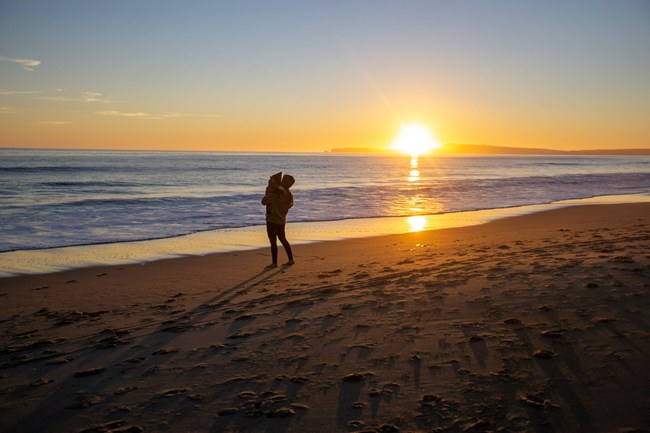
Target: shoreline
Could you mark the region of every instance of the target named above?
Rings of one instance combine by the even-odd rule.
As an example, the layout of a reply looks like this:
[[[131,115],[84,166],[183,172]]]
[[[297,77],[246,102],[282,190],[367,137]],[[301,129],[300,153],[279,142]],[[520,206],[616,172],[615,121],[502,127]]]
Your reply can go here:
[[[650,424],[650,371],[650,203],[567,206],[472,226],[296,245],[296,266],[267,269],[268,251],[256,250],[166,259],[142,264],[97,267],[0,279],[0,318],[3,349],[0,355],[0,431],[13,433],[152,431],[311,432],[479,432],[484,431],[641,432]]]
[[[264,226],[251,226],[240,228],[211,230],[168,238],[40,249],[0,252],[0,279],[23,275],[40,274],[99,266],[122,265],[141,263],[186,256],[202,256],[210,254],[236,252],[267,248],[267,240]],[[440,229],[471,226],[514,216],[530,214],[563,207],[594,204],[650,202],[650,194],[623,194],[557,201],[552,203],[416,216],[365,218],[316,222],[289,222],[287,229],[288,238],[293,245],[297,245],[327,241],[361,238]]]

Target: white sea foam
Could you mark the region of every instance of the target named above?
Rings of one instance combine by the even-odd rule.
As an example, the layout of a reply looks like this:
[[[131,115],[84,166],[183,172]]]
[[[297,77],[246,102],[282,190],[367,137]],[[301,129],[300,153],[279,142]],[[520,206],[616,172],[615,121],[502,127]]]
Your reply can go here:
[[[266,247],[267,242],[265,228],[261,225],[234,229],[219,229],[164,239],[34,250],[29,250],[0,253],[0,277],[28,274],[45,273],[90,266],[130,264],[183,256],[249,250]],[[469,226],[504,218],[575,205],[650,202],[650,194],[602,196],[592,198],[561,201],[549,204],[531,205],[526,206],[440,214],[403,217],[366,218],[323,222],[304,222],[292,223],[287,230],[293,244],[298,244],[421,231]]]

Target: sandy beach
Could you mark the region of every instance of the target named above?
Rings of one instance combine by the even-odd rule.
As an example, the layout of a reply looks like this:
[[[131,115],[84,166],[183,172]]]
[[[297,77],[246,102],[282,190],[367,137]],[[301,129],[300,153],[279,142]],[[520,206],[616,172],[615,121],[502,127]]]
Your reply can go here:
[[[296,266],[264,269],[269,260],[268,249],[161,260],[144,264],[101,267],[0,279],[2,349],[0,361],[0,431],[5,432],[606,432],[650,432],[650,203],[569,207],[467,227],[294,246]]]

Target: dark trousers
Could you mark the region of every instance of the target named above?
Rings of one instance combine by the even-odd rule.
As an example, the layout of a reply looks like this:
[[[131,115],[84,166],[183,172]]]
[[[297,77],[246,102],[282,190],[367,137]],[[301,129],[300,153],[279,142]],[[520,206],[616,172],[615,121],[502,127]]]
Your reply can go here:
[[[285,231],[285,225],[276,224],[268,222],[266,224],[267,230],[267,234],[270,242],[272,255],[272,262],[277,264],[278,255],[278,251],[277,240],[279,239],[283,246],[288,257],[288,260],[293,260],[292,250],[290,245],[286,238]]]

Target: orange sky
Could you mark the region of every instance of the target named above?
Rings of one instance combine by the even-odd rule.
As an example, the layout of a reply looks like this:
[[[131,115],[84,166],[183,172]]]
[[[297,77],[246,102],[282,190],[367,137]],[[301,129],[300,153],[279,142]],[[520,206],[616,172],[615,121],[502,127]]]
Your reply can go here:
[[[246,4],[159,1],[155,4],[137,1],[138,8],[124,2],[69,2],[64,5],[43,0],[0,5],[0,147],[101,148],[183,150],[299,151],[321,152],[336,147],[387,147],[395,137],[402,123],[427,124],[442,143],[466,143],[567,150],[626,148],[650,148],[650,93],[647,73],[650,69],[650,6],[643,2],[541,2],[537,3],[443,2],[333,1],[326,6],[316,1]]]

